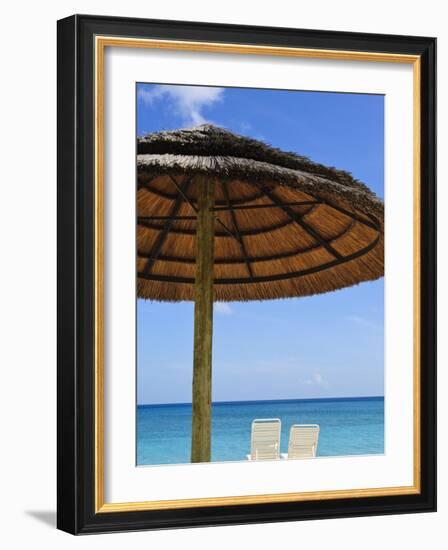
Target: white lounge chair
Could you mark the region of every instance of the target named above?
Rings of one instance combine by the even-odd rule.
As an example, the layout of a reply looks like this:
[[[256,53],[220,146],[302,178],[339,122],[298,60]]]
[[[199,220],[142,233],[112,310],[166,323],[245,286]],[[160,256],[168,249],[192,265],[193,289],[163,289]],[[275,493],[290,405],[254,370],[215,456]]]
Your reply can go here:
[[[319,425],[312,424],[308,425],[302,425],[296,424],[291,427],[287,454],[281,454],[282,458],[291,459],[311,458],[316,457],[319,433]]]
[[[251,451],[247,458],[249,460],[275,460],[280,458],[280,445],[281,423],[280,419],[256,419],[252,422],[251,437]]]

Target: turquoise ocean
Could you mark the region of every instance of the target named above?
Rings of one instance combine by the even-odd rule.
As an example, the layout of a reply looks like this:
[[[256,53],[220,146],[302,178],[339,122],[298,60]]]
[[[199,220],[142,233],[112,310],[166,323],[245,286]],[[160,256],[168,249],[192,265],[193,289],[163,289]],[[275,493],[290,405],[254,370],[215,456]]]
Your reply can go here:
[[[281,452],[287,452],[288,440],[290,427],[294,424],[319,424],[320,431],[317,456],[340,456],[384,453],[384,397],[360,397],[358,398],[336,398],[291,400],[228,402],[212,403],[212,461],[234,461],[245,460],[250,448],[251,422],[257,418],[280,418],[282,423]],[[191,426],[191,404],[160,404],[156,405],[137,405],[137,465],[177,464],[190,462]]]

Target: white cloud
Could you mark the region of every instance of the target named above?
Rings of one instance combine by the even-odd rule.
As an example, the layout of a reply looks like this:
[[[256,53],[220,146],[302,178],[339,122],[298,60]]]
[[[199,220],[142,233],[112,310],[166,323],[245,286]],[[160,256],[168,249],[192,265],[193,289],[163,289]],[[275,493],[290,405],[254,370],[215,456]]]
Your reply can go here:
[[[182,118],[183,122],[186,126],[190,125],[194,126],[210,122],[206,117],[203,111],[205,108],[223,100],[224,89],[216,87],[171,85],[159,85],[152,88],[140,88],[138,94],[140,99],[146,104],[151,105],[157,100],[166,99],[172,102],[175,112]]]
[[[233,310],[229,304],[225,302],[216,302],[214,305],[214,311],[219,314],[224,315],[231,315],[233,314]]]
[[[320,373],[314,373],[311,378],[304,381],[304,384],[310,386],[328,387],[328,383]]]
[[[243,121],[239,123],[239,128],[240,132],[245,133],[249,132],[252,128],[250,123],[246,122]]]
[[[378,325],[374,322],[369,319],[360,316],[354,315],[350,315],[346,317],[347,320],[361,326],[371,328],[378,328]]]

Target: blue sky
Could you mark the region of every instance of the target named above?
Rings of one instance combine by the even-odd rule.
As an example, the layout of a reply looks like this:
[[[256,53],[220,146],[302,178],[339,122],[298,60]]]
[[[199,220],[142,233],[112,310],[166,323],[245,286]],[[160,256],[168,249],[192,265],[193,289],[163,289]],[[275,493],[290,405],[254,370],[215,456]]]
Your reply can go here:
[[[219,401],[384,395],[383,339],[384,285],[382,279],[319,296],[275,301],[221,304],[215,304],[213,351],[213,401]],[[137,134],[188,127],[209,122],[266,142],[274,146],[308,156],[314,161],[346,170],[365,183],[380,197],[384,197],[384,97],[377,95],[351,94],[143,84],[137,84]],[[193,340],[193,303],[168,304],[137,300],[137,403],[191,402]]]

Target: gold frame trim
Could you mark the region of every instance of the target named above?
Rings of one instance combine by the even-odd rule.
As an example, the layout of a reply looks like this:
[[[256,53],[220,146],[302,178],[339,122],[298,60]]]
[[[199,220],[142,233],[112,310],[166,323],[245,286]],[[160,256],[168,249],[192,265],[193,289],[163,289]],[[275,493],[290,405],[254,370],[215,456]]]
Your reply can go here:
[[[420,89],[421,85],[421,56],[397,54],[264,46],[186,41],[127,38],[96,35],[95,40],[95,367],[95,513],[103,513],[188,508],[214,506],[307,501],[417,494],[421,493],[421,458],[420,454],[421,434],[420,415],[421,401],[420,376],[421,372],[420,357],[420,248],[421,244],[420,193],[420,182],[421,145],[420,141],[421,109]],[[103,338],[104,322],[103,314],[104,300],[103,278],[104,274],[103,256],[104,242],[104,206],[103,202],[104,180],[104,53],[106,47],[140,48],[234,54],[280,56],[321,59],[413,64],[413,152],[414,240],[413,293],[414,299],[413,402],[414,468],[413,485],[409,486],[292,493],[270,494],[139,502],[109,503],[104,502],[104,342]]]

